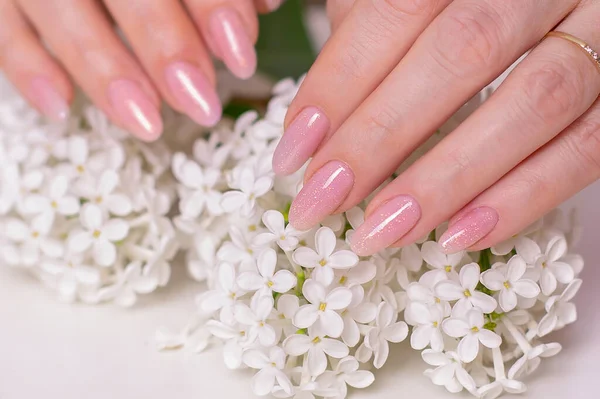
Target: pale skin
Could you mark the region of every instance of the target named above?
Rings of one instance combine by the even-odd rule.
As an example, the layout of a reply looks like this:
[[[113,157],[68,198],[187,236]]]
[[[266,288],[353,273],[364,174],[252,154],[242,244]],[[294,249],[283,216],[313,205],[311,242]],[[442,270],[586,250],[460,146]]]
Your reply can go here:
[[[283,139],[275,155],[274,168],[278,174],[292,173],[311,157],[306,173],[304,188],[290,210],[290,222],[298,228],[309,228],[331,213],[340,213],[359,203],[391,175],[408,155],[473,95],[496,78],[516,60],[535,47],[514,70],[494,95],[459,127],[374,196],[367,209],[365,223],[354,235],[353,249],[362,256],[390,246],[401,246],[418,240],[444,221],[450,220],[449,232],[441,239],[445,252],[485,248],[507,239],[600,177],[600,67],[585,51],[562,37],[542,38],[552,30],[568,33],[586,42],[593,50],[600,51],[600,1],[586,0],[328,0],[328,8],[333,34],[308,74],[287,114]],[[43,78],[68,105],[73,97],[72,79],[116,122],[149,141],[159,136],[161,126],[155,114],[162,99],[206,126],[216,123],[221,110],[209,93],[216,83],[210,54],[222,59],[240,77],[249,77],[254,71],[253,50],[233,51],[235,44],[254,43],[258,34],[256,12],[267,12],[279,5],[267,0],[151,0],[122,2],[117,0],[0,0],[0,68],[33,105],[55,117],[63,117],[62,108],[40,103],[40,98],[54,98],[45,91],[40,97],[39,78]],[[239,21],[233,38],[226,35],[231,13],[222,18],[209,18],[222,6],[232,10]],[[197,91],[182,97],[182,76],[198,83]],[[129,51],[113,30],[113,18],[133,47]],[[122,110],[147,110],[148,115],[124,114]]]

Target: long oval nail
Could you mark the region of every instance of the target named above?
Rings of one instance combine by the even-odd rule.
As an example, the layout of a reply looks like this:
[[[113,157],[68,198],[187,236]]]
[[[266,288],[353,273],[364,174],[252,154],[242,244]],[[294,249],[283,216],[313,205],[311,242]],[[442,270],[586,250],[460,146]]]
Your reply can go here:
[[[449,226],[448,230],[441,236],[439,241],[443,251],[446,253],[455,253],[466,249],[475,244],[490,233],[494,228],[498,222],[499,218],[497,211],[489,207],[479,207],[468,212],[461,218],[453,224]]]
[[[173,95],[188,116],[198,123],[204,126],[213,126],[220,120],[222,112],[221,104],[216,91],[202,72],[196,67],[190,64],[183,62],[176,62],[169,65],[165,71],[165,75],[167,83]]]
[[[376,209],[355,232],[353,236],[351,245],[354,252],[361,256],[365,256],[373,254],[391,245],[403,237],[414,227],[421,217],[421,209],[419,204],[413,197],[406,195],[402,195],[393,198],[383,204]]]
[[[330,126],[329,120],[323,112],[315,107],[308,107],[301,111],[296,117],[285,132],[275,151],[273,158],[273,168],[276,174],[281,175],[288,175],[297,171],[313,154],[329,130]]]
[[[293,202],[289,212],[289,220],[293,227],[299,230],[308,230],[332,213],[339,207],[352,189],[354,182],[354,175],[349,166],[341,161],[330,161],[315,173],[312,177],[304,186]]]
[[[127,128],[135,135],[143,140],[150,141],[157,139],[162,132],[163,126],[162,120],[159,111],[137,83],[123,79],[112,82],[108,88],[108,96],[113,108]]]
[[[257,64],[256,52],[248,34],[239,15],[233,8],[227,7],[222,7],[214,10],[209,19],[209,27],[212,38],[219,49],[219,53],[224,62],[233,74],[242,79],[250,78],[255,72]]]
[[[49,80],[40,77],[32,80],[30,84],[30,96],[32,100],[38,107],[41,112],[47,117],[54,121],[59,122],[66,120],[69,116],[70,110],[69,104],[67,102],[52,85]]]

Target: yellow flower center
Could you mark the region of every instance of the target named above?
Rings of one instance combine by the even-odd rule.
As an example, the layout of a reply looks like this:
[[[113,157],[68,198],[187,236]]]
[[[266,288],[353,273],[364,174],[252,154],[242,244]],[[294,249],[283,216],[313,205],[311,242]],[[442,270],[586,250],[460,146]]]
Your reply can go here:
[[[452,270],[452,266],[446,265],[448,266],[445,266],[444,270],[448,273],[450,273]]]
[[[506,289],[510,289],[511,287],[510,283],[509,281],[505,281],[503,284]]]
[[[257,230],[257,226],[253,224],[248,226],[248,230],[251,232],[253,232]]]
[[[97,230],[96,229],[93,233],[93,237],[97,239],[98,238],[101,236],[101,231]]]
[[[472,296],[471,292],[468,289],[463,292],[463,293],[466,298],[467,296],[467,298]]]
[[[267,284],[267,285],[269,288],[273,287],[274,283],[272,281],[268,281]]]
[[[472,327],[471,330],[473,333],[476,333],[480,331],[478,327],[474,326],[476,327]]]
[[[56,209],[58,206],[58,205],[56,201],[52,201],[51,203],[51,207]]]
[[[95,198],[95,202],[98,204],[102,203],[103,202],[103,198],[102,196],[98,196]]]
[[[435,299],[435,303],[439,303],[437,304],[441,303],[441,300],[440,299],[436,297]]]
[[[438,327],[438,322],[436,321],[433,322],[433,327],[436,328]]]
[[[325,266],[327,263],[328,262],[324,259],[322,259],[319,263],[320,266]]]
[[[286,239],[285,235],[282,234],[279,238],[279,239],[283,241],[284,240]]]
[[[76,168],[77,172],[80,173],[84,173],[85,169],[83,165],[78,165]]]
[[[325,311],[327,306],[327,304],[325,303],[320,303],[319,307],[319,311]]]
[[[34,238],[38,238],[40,234],[39,233],[38,231],[33,231],[31,235]]]
[[[339,284],[342,285],[346,283],[347,282],[347,278],[346,276],[342,276],[339,281]]]
[[[251,248],[247,248],[247,250],[246,250],[248,254],[252,255],[254,252]]]
[[[320,337],[315,337],[312,341],[312,343],[317,344],[320,342],[321,342],[321,341]]]

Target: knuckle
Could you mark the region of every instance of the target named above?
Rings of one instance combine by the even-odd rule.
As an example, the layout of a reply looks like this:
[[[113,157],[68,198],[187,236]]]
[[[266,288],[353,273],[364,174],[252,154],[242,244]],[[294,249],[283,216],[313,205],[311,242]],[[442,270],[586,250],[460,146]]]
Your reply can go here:
[[[522,99],[521,107],[528,113],[536,116],[541,120],[552,120],[569,112],[578,107],[583,99],[584,83],[584,78],[578,69],[569,64],[563,59],[547,60],[532,67],[532,71],[524,76],[523,83],[523,93]]]
[[[334,72],[334,76],[341,77],[354,81],[368,77],[370,53],[369,50],[368,45],[361,41],[353,41],[348,44],[348,49],[340,54],[338,59],[332,63],[332,68]]]
[[[430,15],[437,6],[438,0],[371,0],[371,5],[379,14],[385,18],[390,18],[396,20],[404,20],[408,17],[423,16]]]
[[[600,111],[598,105],[596,109],[585,115],[572,125],[569,133],[563,135],[563,142],[570,154],[576,158],[576,164],[581,165],[583,170],[588,176],[590,172],[597,178],[600,177]]]
[[[400,115],[391,106],[387,105],[388,106],[382,106],[376,110],[378,111],[371,114],[367,119],[366,126],[371,138],[377,142],[388,145],[392,145],[398,141],[395,135],[399,121]]]
[[[467,7],[460,7],[440,20],[432,46],[434,59],[453,75],[464,78],[470,76],[474,73],[479,73],[502,62],[502,33],[503,25],[501,17],[491,8],[472,4]]]

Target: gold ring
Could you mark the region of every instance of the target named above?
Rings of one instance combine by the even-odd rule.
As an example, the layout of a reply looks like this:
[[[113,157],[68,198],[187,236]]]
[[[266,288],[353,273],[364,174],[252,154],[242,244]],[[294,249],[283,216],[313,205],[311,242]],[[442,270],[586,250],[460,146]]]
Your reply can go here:
[[[558,31],[551,31],[544,37],[556,37],[561,38],[570,42],[574,44],[578,47],[582,49],[595,64],[600,69],[600,54],[593,50],[587,43],[580,39],[574,36],[564,32]]]

